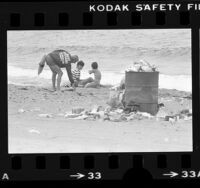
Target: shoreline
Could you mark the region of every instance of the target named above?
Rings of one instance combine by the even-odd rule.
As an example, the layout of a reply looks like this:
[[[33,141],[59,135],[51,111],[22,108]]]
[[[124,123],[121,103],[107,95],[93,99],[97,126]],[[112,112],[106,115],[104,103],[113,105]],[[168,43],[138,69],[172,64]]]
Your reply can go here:
[[[43,72],[39,77],[37,74],[34,69],[24,69],[17,67],[10,66],[9,68],[8,66],[8,75],[9,79],[8,83],[11,83],[15,85],[18,84],[22,85],[24,84],[28,86],[29,85],[35,86],[36,85],[45,86],[51,85],[51,76],[52,76],[51,72],[47,66],[46,65]],[[192,91],[192,78],[191,74],[186,75],[186,74],[179,75],[159,73],[159,87],[162,88],[172,89],[175,88],[179,90],[182,90],[190,92]],[[119,72],[105,71],[101,70],[102,74],[102,78],[101,83],[103,85],[116,85],[120,83],[125,74],[125,72]],[[84,79],[90,77],[90,76],[86,70],[82,70],[84,71],[81,71],[81,79]],[[62,84],[66,84],[65,83],[68,79],[67,75],[63,69],[64,74],[62,80]],[[16,73],[16,72],[18,72],[17,76]]]

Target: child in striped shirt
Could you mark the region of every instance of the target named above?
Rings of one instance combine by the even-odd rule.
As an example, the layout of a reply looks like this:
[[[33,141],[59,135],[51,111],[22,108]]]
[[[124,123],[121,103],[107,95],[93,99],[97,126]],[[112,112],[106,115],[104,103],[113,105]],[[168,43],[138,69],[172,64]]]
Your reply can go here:
[[[84,66],[84,62],[80,60],[80,61],[77,62],[76,69],[73,69],[72,72],[72,79],[73,77],[75,87],[78,87],[80,80],[80,76],[81,70],[82,70]],[[68,84],[64,85],[67,87],[70,85]]]

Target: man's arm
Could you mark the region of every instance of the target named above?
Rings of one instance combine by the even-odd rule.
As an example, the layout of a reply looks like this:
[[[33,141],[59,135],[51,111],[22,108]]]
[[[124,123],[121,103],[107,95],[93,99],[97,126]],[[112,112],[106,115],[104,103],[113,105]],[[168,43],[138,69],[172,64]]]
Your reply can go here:
[[[66,66],[66,69],[68,76],[69,79],[72,85],[74,82],[71,71],[71,64],[69,62]]]

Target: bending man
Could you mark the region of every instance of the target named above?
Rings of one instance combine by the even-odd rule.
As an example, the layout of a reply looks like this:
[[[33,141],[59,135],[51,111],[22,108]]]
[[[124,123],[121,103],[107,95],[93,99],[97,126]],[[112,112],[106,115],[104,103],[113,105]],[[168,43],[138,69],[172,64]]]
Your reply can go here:
[[[53,91],[59,91],[60,89],[61,80],[63,73],[61,69],[62,68],[66,68],[67,74],[73,88],[74,86],[74,82],[71,71],[71,63],[76,63],[79,59],[77,55],[72,55],[66,51],[64,50],[56,50],[46,55],[44,55],[41,60],[39,64],[38,72],[38,76],[41,73],[45,65],[45,61],[47,65],[48,65],[52,72],[52,85]],[[57,88],[56,85],[56,76],[57,78]]]

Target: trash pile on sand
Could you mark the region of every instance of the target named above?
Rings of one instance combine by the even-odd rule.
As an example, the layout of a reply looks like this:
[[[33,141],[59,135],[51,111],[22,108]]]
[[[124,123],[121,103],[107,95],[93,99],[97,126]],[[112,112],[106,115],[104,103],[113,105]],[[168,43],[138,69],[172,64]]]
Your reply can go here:
[[[172,115],[173,114],[168,115],[167,113],[162,113],[163,109],[160,110],[157,115],[154,116],[146,112],[142,112],[138,111],[128,112],[121,108],[117,108],[113,109],[109,107],[103,108],[102,106],[98,106],[96,107],[95,107],[91,110],[87,111],[82,108],[78,108],[72,109],[72,112],[70,112],[66,113],[64,117],[68,119],[83,120],[100,120],[105,121],[120,122],[124,122],[136,120],[140,120],[147,119],[159,121],[168,121],[171,123],[173,123],[180,120],[191,120],[192,118],[192,111],[191,109],[187,109],[183,110],[176,114]]]
[[[162,120],[173,122],[178,121],[182,119],[183,120],[192,120],[192,109],[184,109],[179,112],[180,113],[172,114],[166,114],[162,109],[160,110],[159,111],[156,116],[157,117]]]
[[[152,115],[146,112],[141,112],[137,110],[132,110],[132,111],[125,109],[127,108],[119,107],[113,107],[109,106],[105,107],[99,106],[94,106],[91,110],[87,110],[83,108],[73,108],[71,112],[62,113],[58,114],[52,114],[46,113],[38,114],[38,117],[43,118],[54,118],[55,116],[59,116],[63,117],[67,119],[82,120],[88,120],[93,121],[98,120],[102,121],[121,122],[127,122],[137,120],[142,120],[146,119],[160,121],[167,121],[173,124],[181,120],[188,121],[188,120],[192,120],[192,109],[183,109],[176,113],[171,113],[167,112],[163,103],[159,103],[161,104],[158,104],[159,108],[159,110],[157,114],[156,115]],[[39,110],[35,107],[34,110],[28,110],[20,109],[19,108],[18,113],[22,113],[30,111],[31,112],[36,112]]]
[[[150,65],[150,63],[148,63],[148,62],[144,60],[139,60],[141,61],[134,62],[133,65],[132,65],[126,69],[126,72],[153,72],[157,71],[157,69],[155,65]]]
[[[112,109],[109,107],[103,108],[102,106],[98,106],[96,107],[95,107],[91,110],[87,111],[81,108],[74,109],[73,108],[71,113],[67,113],[65,114],[65,118],[71,119],[75,119],[92,120],[98,120],[118,122],[134,120],[135,119],[139,119],[139,120],[143,119],[152,118],[154,117],[145,112],[133,112],[128,114],[121,108],[116,109]]]

